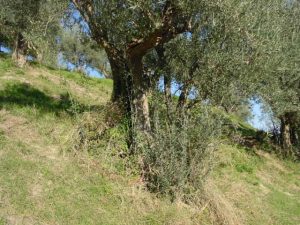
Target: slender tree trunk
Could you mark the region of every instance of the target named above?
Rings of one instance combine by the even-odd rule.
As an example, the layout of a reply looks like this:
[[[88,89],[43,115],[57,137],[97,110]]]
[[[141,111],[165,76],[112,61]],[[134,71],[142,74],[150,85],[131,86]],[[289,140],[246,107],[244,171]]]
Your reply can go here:
[[[189,89],[187,84],[184,84],[180,95],[179,98],[177,106],[177,109],[181,111],[185,108],[187,101],[187,100]]]
[[[165,103],[167,108],[168,116],[170,112],[171,103],[172,99],[171,94],[171,81],[170,72],[168,71],[167,64],[165,56],[165,49],[163,45],[163,44],[160,45],[155,48],[155,49],[159,58],[159,62],[158,65],[161,71],[163,71],[164,75],[164,91]]]
[[[16,62],[17,66],[21,67],[21,68],[25,66],[27,62],[26,56],[27,54],[27,48],[26,43],[22,34],[18,33],[15,40],[13,53],[12,56],[13,60]]]
[[[167,113],[170,120],[171,106],[172,102],[171,85],[171,78],[169,76],[165,75],[164,78],[164,90],[165,102],[167,109]]]
[[[169,76],[164,76],[164,92],[167,103],[168,104],[170,104],[171,100],[171,80]]]
[[[79,64],[77,65],[76,66],[76,72],[82,74],[84,74],[85,73],[84,68],[84,66],[80,64]]]
[[[42,64],[43,60],[43,53],[42,52],[38,52],[37,55],[36,59],[38,63]]]
[[[198,67],[197,63],[190,68],[190,69],[188,73],[188,79],[185,81],[184,81],[180,96],[178,101],[177,108],[181,113],[184,112],[184,108],[185,108],[187,103],[189,92],[192,86],[192,83],[193,75],[195,71]]]

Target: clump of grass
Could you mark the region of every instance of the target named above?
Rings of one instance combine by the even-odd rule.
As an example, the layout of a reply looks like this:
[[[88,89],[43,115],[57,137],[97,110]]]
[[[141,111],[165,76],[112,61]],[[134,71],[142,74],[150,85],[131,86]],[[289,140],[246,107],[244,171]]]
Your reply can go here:
[[[241,173],[246,172],[251,174],[252,172],[253,174],[253,169],[254,171],[253,167],[250,166],[246,164],[237,164],[236,166],[236,170]]]
[[[1,55],[0,60],[0,71],[3,75],[3,73],[15,68],[14,64],[13,64],[12,60],[3,55]]]

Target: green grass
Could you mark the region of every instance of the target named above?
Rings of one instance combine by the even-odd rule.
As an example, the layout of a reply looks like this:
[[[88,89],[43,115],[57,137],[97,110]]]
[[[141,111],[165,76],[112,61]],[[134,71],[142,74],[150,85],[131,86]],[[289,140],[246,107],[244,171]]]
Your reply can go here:
[[[300,177],[300,167],[299,163],[288,161],[284,161],[279,159],[274,155],[258,150],[254,153],[244,148],[236,146],[224,145],[220,152],[218,164],[213,174],[214,181],[219,188],[229,200],[228,201],[234,208],[239,215],[243,224],[299,224],[300,216],[300,183],[298,182]]]
[[[268,200],[270,203],[274,218],[277,222],[277,224],[284,224],[288,225],[299,224],[300,220],[299,218],[300,212],[300,201],[295,201],[294,197],[289,195],[289,194],[275,190],[268,196]]]
[[[216,154],[215,167],[207,182],[215,188],[207,188],[207,193],[203,193],[210,204],[202,206],[187,205],[179,201],[172,203],[167,199],[148,193],[140,183],[136,164],[118,157],[118,152],[127,150],[122,125],[109,129],[98,139],[89,144],[88,152],[78,151],[75,147],[80,140],[80,135],[96,137],[105,128],[106,104],[110,98],[112,87],[112,80],[88,78],[80,74],[61,70],[50,69],[44,66],[35,64],[23,69],[16,68],[8,57],[1,55],[0,60],[0,224],[104,224],[138,224],[218,224],[221,220],[234,221],[231,217],[236,216],[241,224],[299,224],[300,214],[300,164],[295,162],[280,160],[276,156],[257,149],[244,148],[229,141],[220,146],[220,150]],[[231,123],[235,123],[242,135],[255,137],[257,131],[233,115],[226,115]],[[82,127],[91,133],[78,134]],[[107,114],[112,117],[116,112],[112,111]],[[80,143],[83,150],[87,143]],[[224,216],[213,216],[217,214]]]
[[[0,54],[0,73],[2,73],[8,71],[13,68],[15,68],[14,64],[13,63],[6,55],[2,54]]]
[[[142,189],[138,182],[138,176],[126,174],[124,163],[121,158],[106,151],[106,147],[97,150],[94,156],[81,152],[75,152],[74,147],[77,140],[78,129],[86,119],[92,117],[96,118],[105,106],[110,97],[112,86],[111,80],[104,80],[92,78],[87,78],[80,74],[59,70],[52,70],[40,65],[35,65],[22,69],[15,68],[10,60],[2,57],[0,63],[0,224],[116,224],[198,224],[193,219],[193,213],[186,208],[170,203],[168,199],[159,199]],[[117,129],[113,129],[109,132],[116,140],[121,137]]]

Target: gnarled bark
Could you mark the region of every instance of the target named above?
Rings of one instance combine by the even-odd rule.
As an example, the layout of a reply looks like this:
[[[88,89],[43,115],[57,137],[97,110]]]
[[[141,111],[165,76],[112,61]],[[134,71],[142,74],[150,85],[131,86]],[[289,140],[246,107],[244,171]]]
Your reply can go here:
[[[282,147],[287,151],[287,155],[292,148],[292,147],[297,145],[298,144],[297,127],[297,113],[295,112],[289,112],[287,113],[286,113],[280,117],[281,125],[280,134]]]
[[[131,114],[131,101],[130,96],[132,92],[132,80],[130,72],[125,59],[120,56],[120,54],[117,58],[114,53],[115,52],[110,51],[110,49],[106,49],[106,50],[110,64],[112,73],[113,84],[112,101],[113,102],[119,105],[130,118]]]
[[[136,118],[136,127],[144,131],[151,131],[148,98],[148,83],[143,73],[143,67],[142,60],[149,50],[150,50],[161,44],[165,43],[177,36],[177,34],[187,31],[189,28],[189,22],[184,18],[180,24],[178,18],[183,17],[178,10],[170,0],[166,1],[164,9],[162,13],[161,21],[160,25],[155,30],[144,37],[133,38],[131,42],[127,43],[123,50],[116,48],[112,39],[110,41],[108,28],[103,21],[100,21],[95,18],[95,8],[92,0],[71,0],[89,25],[93,39],[106,50],[112,69],[112,74],[114,82],[114,87],[112,101],[125,102],[125,108],[129,109],[128,105],[131,105]]]
[[[293,123],[295,123],[294,118],[295,114],[293,112],[289,112],[287,113],[286,113],[280,117],[281,125],[280,134],[281,132],[280,138],[281,136],[281,145],[285,152],[283,153],[287,156],[291,154],[292,149],[294,142],[294,135],[295,129],[294,131]]]
[[[18,33],[15,40],[14,47],[13,51],[12,58],[15,62],[17,65],[17,66],[21,67],[21,68],[25,66],[27,62],[27,45],[22,34]]]
[[[281,118],[281,133],[282,147],[287,150],[291,148],[292,147],[291,136],[291,128],[287,117],[283,116]]]
[[[140,57],[135,57],[130,59],[130,66],[132,75],[133,87],[133,99],[132,99],[135,121],[136,128],[141,131],[150,132],[151,128],[149,110],[148,96],[149,86],[146,85],[143,79],[144,73],[143,69],[142,58]]]

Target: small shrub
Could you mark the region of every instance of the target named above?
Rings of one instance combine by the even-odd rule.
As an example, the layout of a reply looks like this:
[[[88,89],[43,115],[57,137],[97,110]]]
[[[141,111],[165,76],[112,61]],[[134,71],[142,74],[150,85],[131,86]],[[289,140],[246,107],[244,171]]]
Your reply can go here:
[[[214,142],[219,134],[221,122],[211,113],[209,108],[203,106],[201,109],[195,109],[188,111],[184,115],[174,115],[172,121],[168,120],[164,109],[156,109],[153,118],[153,133],[151,137],[143,135],[138,136],[139,144],[139,151],[142,156],[142,164],[143,178],[149,190],[154,192],[158,192],[162,194],[170,195],[172,198],[179,197],[189,198],[195,191],[200,189],[205,179],[212,167],[213,160],[212,159],[215,148]]]
[[[129,153],[127,139],[127,131],[128,129],[126,125],[127,124],[126,120],[122,116],[122,114],[118,108],[112,104],[111,104],[95,111],[89,111],[84,113],[80,119],[79,124],[77,128],[73,138],[74,142],[74,150],[76,151],[87,152],[91,155],[93,155],[107,161],[106,163],[112,165],[112,169],[121,172],[126,170],[130,170],[133,166],[133,164],[137,165],[137,162],[131,162],[131,158],[129,157]]]

